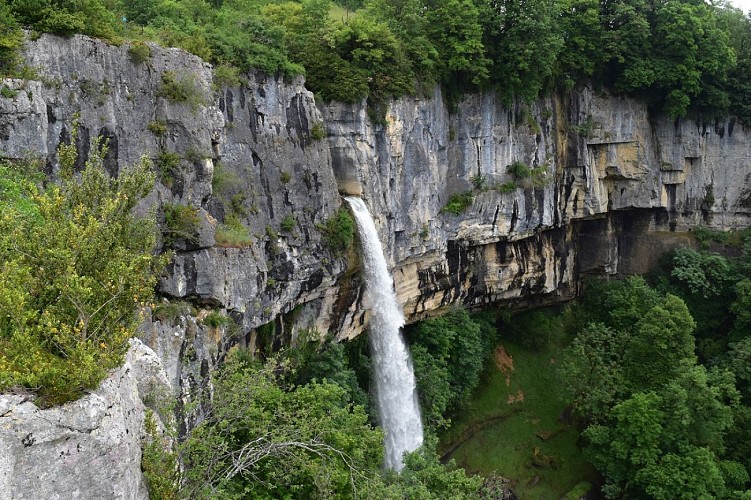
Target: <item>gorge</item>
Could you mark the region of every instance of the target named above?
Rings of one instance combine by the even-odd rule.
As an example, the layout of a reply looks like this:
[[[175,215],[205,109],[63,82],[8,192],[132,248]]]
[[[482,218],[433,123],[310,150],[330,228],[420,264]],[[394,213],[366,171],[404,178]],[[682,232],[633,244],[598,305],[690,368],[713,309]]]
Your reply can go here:
[[[574,298],[581,277],[590,273],[616,275],[644,272],[665,249],[690,240],[689,232],[699,226],[722,230],[748,227],[751,207],[749,130],[732,118],[710,123],[651,114],[644,103],[583,88],[508,108],[491,92],[464,96],[454,111],[447,107],[438,87],[428,96],[406,97],[389,102],[384,125],[371,122],[365,104],[317,103],[300,78],[291,81],[254,72],[242,86],[212,88],[212,67],[186,52],[152,46],[148,62],[133,63],[126,49],[81,36],[63,39],[45,34],[27,44],[25,57],[40,75],[36,80],[3,80],[17,95],[0,98],[0,150],[6,158],[40,157],[53,176],[58,170],[57,145],[69,139],[74,115],[79,115],[79,151],[88,152],[97,136],[110,141],[105,167],[113,174],[145,155],[158,161],[170,153],[180,160],[159,172],[162,181],[142,204],[143,211],[167,205],[193,206],[200,220],[193,237],[174,242],[175,257],[158,285],[163,304],[186,300],[195,306],[169,319],[147,314],[141,327],[141,349],[150,353],[146,369],[133,360],[90,397],[102,412],[65,407],[62,416],[41,415],[19,396],[0,396],[0,447],[9,451],[0,457],[0,498],[25,498],[26,485],[43,474],[65,476],[65,467],[95,459],[102,466],[82,468],[79,481],[64,487],[70,493],[102,483],[143,496],[138,470],[140,429],[149,393],[162,391],[185,409],[231,346],[291,345],[303,331],[332,332],[341,340],[357,337],[367,323],[357,255],[338,255],[327,248],[321,227],[343,205],[339,193],[361,195],[371,209],[406,322],[411,323],[457,304],[472,308],[495,303],[521,308]],[[233,215],[248,229],[250,242],[241,246],[216,244],[216,229]],[[167,72],[191,84],[197,104],[172,101],[161,92]],[[213,309],[227,314],[238,327],[238,335],[201,322]],[[470,200],[457,214],[443,209],[455,194]],[[183,413],[182,432],[201,418],[200,411]],[[274,324],[274,338],[263,339],[259,328]],[[34,493],[50,497],[56,485],[48,483]],[[134,424],[111,426],[105,422],[111,419]],[[81,423],[81,413],[95,420]]]

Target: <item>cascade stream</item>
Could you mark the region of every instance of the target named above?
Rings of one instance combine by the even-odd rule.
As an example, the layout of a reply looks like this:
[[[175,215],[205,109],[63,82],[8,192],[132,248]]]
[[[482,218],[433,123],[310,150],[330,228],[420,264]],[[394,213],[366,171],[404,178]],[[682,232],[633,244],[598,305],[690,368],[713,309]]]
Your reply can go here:
[[[363,255],[365,284],[365,301],[371,312],[369,339],[373,363],[373,374],[376,385],[376,398],[380,420],[385,436],[385,467],[399,471],[403,468],[402,453],[417,449],[423,442],[423,432],[411,357],[400,330],[405,321],[402,310],[397,298],[374,222],[363,200],[355,197],[344,197],[352,209],[357,223]]]

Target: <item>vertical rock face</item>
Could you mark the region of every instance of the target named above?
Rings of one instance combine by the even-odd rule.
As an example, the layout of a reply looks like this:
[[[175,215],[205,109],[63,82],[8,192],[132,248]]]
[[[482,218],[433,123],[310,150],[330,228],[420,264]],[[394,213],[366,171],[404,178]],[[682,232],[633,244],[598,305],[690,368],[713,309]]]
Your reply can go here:
[[[408,323],[457,303],[472,307],[494,302],[538,304],[574,297],[581,274],[642,272],[663,249],[691,242],[686,232],[701,224],[718,230],[748,226],[751,209],[751,131],[732,119],[708,123],[649,115],[646,105],[632,99],[599,95],[587,89],[507,107],[490,92],[466,96],[450,111],[438,90],[428,97],[406,97],[389,103],[383,126],[370,123],[365,105],[317,104],[301,79],[290,81],[253,73],[237,88],[213,84],[211,66],[182,51],[152,46],[147,62],[133,63],[126,45],[115,47],[81,36],[65,39],[44,35],[26,45],[26,59],[39,73],[38,81],[3,80],[17,94],[0,98],[0,155],[12,158],[38,157],[52,176],[58,173],[57,146],[71,140],[73,121],[78,121],[79,168],[100,139],[108,144],[104,167],[114,174],[145,156],[153,160],[159,182],[139,210],[155,210],[163,223],[163,205],[187,204],[195,208],[200,220],[194,239],[173,241],[175,255],[158,288],[163,298],[190,303],[171,317],[155,315],[143,323],[140,336],[155,350],[166,369],[162,390],[187,404],[232,344],[253,346],[264,340],[277,348],[294,341],[301,331],[331,332],[342,338],[357,336],[366,326],[356,252],[343,257],[329,252],[320,227],[343,205],[338,192],[362,194],[375,218]],[[66,443],[92,439],[117,407],[128,436],[140,428],[142,408],[133,396],[133,381],[119,371],[100,390],[81,401],[81,417],[64,408],[41,411],[16,396],[2,397],[2,447],[13,453],[0,455],[0,490],[17,498],[48,472],[24,472],[20,465],[30,461],[78,467]],[[135,497],[142,492],[135,447],[113,443],[86,451],[87,460],[98,460],[108,446],[130,453],[127,468],[98,468],[113,477],[101,482]],[[218,310],[234,319],[237,329],[203,324],[210,310]],[[452,195],[471,193],[471,203],[457,215],[443,210]],[[221,231],[239,222],[248,230],[238,243],[226,240]],[[170,81],[188,90],[185,100],[170,91]],[[258,327],[271,324],[276,334],[262,340]],[[181,422],[187,429],[200,417],[200,411]],[[73,489],[76,482],[68,472],[64,483]],[[93,489],[105,498],[117,492]]]
[[[626,248],[619,234],[624,210],[652,210],[650,222],[631,225],[642,231],[684,231],[700,224],[720,229],[746,226],[751,208],[749,132],[733,119],[712,124],[650,116],[644,104],[631,99],[601,96],[586,89],[524,105],[504,106],[492,92],[467,96],[450,112],[437,88],[430,97],[407,97],[391,102],[383,126],[370,123],[365,105],[317,105],[302,83],[252,73],[241,87],[216,87],[209,65],[178,50],[152,47],[149,60],[135,64],[124,46],[115,48],[85,37],[62,39],[46,35],[28,45],[27,60],[40,71],[39,81],[7,81],[20,91],[15,98],[0,98],[0,147],[5,157],[38,156],[56,173],[56,146],[70,139],[74,116],[78,116],[81,165],[98,137],[109,142],[105,166],[114,173],[145,155],[153,159],[160,182],[142,208],[182,203],[195,207],[202,222],[194,240],[175,242],[176,255],[159,287],[164,296],[226,311],[238,324],[246,342],[256,327],[275,320],[289,342],[302,330],[331,331],[348,338],[361,332],[365,321],[359,302],[359,285],[346,260],[328,253],[319,227],[342,205],[338,192],[361,192],[374,215],[393,266],[408,322],[455,302],[471,306],[500,300],[568,297],[574,292],[579,270],[579,221],[611,219],[600,227],[606,262],[595,267],[610,272],[628,272],[618,254]],[[247,227],[246,239],[239,244],[217,239],[216,229],[231,220]],[[452,195],[472,192],[472,203],[458,215],[442,211]],[[171,78],[189,90],[187,100],[175,100],[167,84]],[[178,162],[165,165],[165,154],[177,155]]]
[[[332,105],[324,109],[335,171],[363,179],[364,195],[376,216],[396,270],[399,291],[409,319],[456,302],[472,305],[524,297],[532,303],[546,296],[572,296],[579,273],[596,270],[612,273],[643,272],[655,250],[668,248],[685,240],[670,236],[649,244],[643,241],[648,233],[688,230],[699,225],[722,229],[745,227],[749,224],[751,160],[748,155],[751,134],[732,119],[710,124],[650,116],[644,104],[627,98],[599,97],[586,90],[507,109],[491,94],[471,95],[459,103],[455,113],[448,112],[438,91],[430,98],[404,98],[391,103],[384,128],[372,128],[360,106]],[[473,192],[473,203],[459,216],[441,212],[451,194]],[[525,180],[509,171],[510,165],[521,165],[532,172]],[[586,246],[587,259],[580,261],[581,246]],[[592,244],[600,253],[593,256]]]

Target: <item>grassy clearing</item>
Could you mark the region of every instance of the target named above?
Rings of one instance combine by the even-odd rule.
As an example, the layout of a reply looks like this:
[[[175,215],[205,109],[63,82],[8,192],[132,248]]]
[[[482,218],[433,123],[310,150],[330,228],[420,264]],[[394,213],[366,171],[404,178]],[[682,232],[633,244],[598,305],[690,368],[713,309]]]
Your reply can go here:
[[[578,433],[575,427],[563,423],[559,417],[564,413],[565,405],[557,397],[560,385],[555,368],[557,349],[553,348],[539,352],[532,352],[512,342],[504,341],[502,345],[509,356],[495,355],[496,360],[503,358],[506,374],[495,365],[487,372],[468,409],[441,438],[442,449],[461,466],[471,471],[487,474],[494,471],[513,480],[515,490],[520,498],[529,499],[561,498],[581,481],[596,479],[595,470],[586,463],[577,445]]]
[[[329,11],[329,18],[336,20],[346,20],[355,13],[347,10],[347,9],[332,2]]]

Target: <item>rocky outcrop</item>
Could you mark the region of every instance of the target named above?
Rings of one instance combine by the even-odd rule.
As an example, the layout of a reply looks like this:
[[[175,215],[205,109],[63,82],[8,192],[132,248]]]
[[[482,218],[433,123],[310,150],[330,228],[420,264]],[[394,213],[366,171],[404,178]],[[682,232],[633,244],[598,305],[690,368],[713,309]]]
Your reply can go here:
[[[0,500],[89,498],[146,499],[148,494],[141,472],[141,442],[144,418],[144,401],[153,392],[157,393],[164,388],[165,376],[155,353],[134,339],[124,365],[102,382],[98,389],[78,400],[59,407],[40,409],[27,397],[20,395],[0,395]]]

